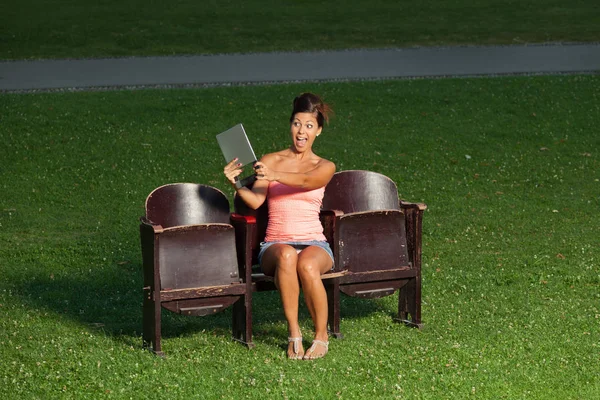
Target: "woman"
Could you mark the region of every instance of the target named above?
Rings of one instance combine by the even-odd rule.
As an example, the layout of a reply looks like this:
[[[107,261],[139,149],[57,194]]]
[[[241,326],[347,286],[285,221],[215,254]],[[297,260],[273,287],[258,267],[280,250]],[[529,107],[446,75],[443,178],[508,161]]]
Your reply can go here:
[[[290,119],[291,145],[286,149],[266,155],[255,164],[256,181],[251,189],[245,188],[237,189],[237,194],[249,207],[256,209],[268,200],[269,218],[265,241],[261,245],[259,256],[261,268],[266,275],[274,277],[276,286],[279,290],[288,327],[288,345],[287,356],[291,359],[315,359],[325,356],[328,350],[328,339],[327,328],[328,312],[326,292],[320,276],[333,268],[333,254],[324,236],[319,214],[325,188],[335,172],[335,164],[316,155],[312,150],[313,144],[322,131],[323,123],[328,120],[331,109],[315,94],[305,93],[295,98]],[[303,290],[305,301],[315,326],[315,335],[311,347],[304,353],[298,318],[300,284]],[[234,189],[236,177],[242,173],[241,166],[235,158],[223,170]]]

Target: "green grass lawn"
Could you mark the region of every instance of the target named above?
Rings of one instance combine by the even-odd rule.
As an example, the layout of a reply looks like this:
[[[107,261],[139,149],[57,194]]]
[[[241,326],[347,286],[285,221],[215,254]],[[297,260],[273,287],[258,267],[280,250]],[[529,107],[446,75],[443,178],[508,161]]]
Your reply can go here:
[[[600,181],[598,118],[600,114],[600,76],[561,76],[365,82],[222,88],[8,95],[0,95],[0,186],[0,394],[12,399],[83,398],[228,398],[257,398],[588,399],[600,397],[599,329],[600,271],[599,255]],[[315,90],[335,105],[336,115],[315,146],[317,153],[336,162],[338,169],[367,169],[384,173],[397,182],[402,199],[425,202],[423,266],[423,328],[420,332],[391,322],[398,296],[371,301],[343,298],[341,327],[346,338],[332,341],[327,358],[313,362],[294,362],[284,359],[286,329],[277,293],[260,293],[254,298],[255,349],[249,350],[230,340],[230,311],[206,318],[187,318],[164,313],[164,360],[141,349],[141,263],[138,224],[146,195],[160,184],[185,181],[211,184],[233,195],[222,175],[223,160],[213,135],[242,120],[259,155],[285,146],[291,98],[303,90]],[[301,317],[305,337],[310,337],[311,322],[304,308]]]
[[[600,40],[600,7],[597,0],[530,0],[524,1],[494,0],[426,1],[373,1],[353,0],[344,2],[251,0],[245,1],[183,1],[171,2],[127,0],[89,1],[57,0],[4,0],[0,6],[0,59],[70,58],[157,55],[309,50],[468,44],[515,44],[557,41],[579,41],[588,42]]]

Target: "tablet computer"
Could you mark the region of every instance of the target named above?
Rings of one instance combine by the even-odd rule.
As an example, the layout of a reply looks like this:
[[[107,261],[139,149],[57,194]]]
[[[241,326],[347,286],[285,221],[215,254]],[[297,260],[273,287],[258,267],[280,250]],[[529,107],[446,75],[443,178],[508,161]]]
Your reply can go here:
[[[217,135],[216,137],[226,162],[227,164],[235,158],[238,158],[239,162],[244,166],[258,161],[246,134],[245,129],[241,123]],[[255,180],[255,175],[253,174],[243,179],[238,179],[236,183],[237,188],[247,185]]]

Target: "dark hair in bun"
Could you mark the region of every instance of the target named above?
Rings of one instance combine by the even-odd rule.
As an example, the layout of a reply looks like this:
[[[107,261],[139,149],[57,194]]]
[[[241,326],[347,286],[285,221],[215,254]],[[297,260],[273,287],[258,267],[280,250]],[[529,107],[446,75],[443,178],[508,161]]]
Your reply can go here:
[[[293,122],[294,118],[297,113],[310,113],[316,115],[318,126],[322,127],[325,122],[329,122],[329,117],[333,112],[330,106],[322,101],[318,95],[311,93],[303,93],[293,100],[293,110],[290,118],[290,122]]]

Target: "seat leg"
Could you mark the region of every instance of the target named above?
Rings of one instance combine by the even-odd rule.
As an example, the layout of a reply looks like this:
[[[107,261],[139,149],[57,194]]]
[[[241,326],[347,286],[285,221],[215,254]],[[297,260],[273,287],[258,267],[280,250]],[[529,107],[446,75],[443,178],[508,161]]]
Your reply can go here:
[[[419,277],[415,277],[408,282],[405,286],[400,289],[398,304],[398,321],[413,327],[422,328],[421,315],[421,286]]]
[[[245,295],[241,296],[239,300],[234,303],[233,308],[232,332],[234,340],[241,342],[249,348],[254,348],[255,346],[252,340],[252,290],[250,289]]]
[[[144,288],[143,309],[143,347],[148,349],[156,354],[160,356],[164,356],[161,347],[161,309],[160,302],[155,301],[150,287]]]
[[[326,290],[328,302],[328,316],[329,334],[334,337],[342,340],[343,336],[340,330],[340,321],[341,317],[340,312],[341,295],[339,282],[337,279],[333,279],[333,282],[328,282],[326,285]]]

